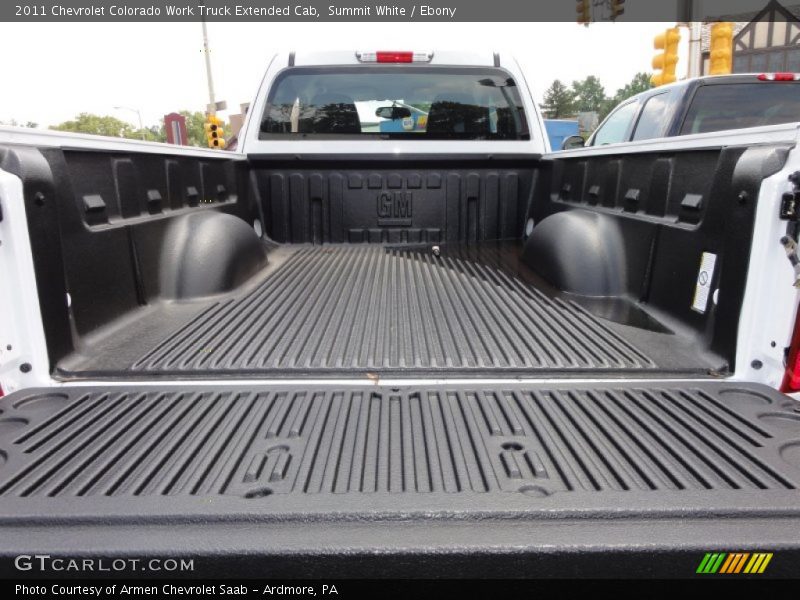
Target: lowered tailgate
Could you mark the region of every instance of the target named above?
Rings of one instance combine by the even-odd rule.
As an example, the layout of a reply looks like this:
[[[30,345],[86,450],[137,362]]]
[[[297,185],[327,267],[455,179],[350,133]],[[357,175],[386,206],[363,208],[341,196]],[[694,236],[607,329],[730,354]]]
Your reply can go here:
[[[142,385],[25,390],[0,399],[0,552],[10,557],[20,552],[125,553],[150,554],[172,552],[204,558],[208,574],[227,574],[269,564],[272,574],[297,575],[324,574],[334,567],[338,575],[468,575],[479,566],[489,576],[630,572],[632,565],[648,565],[641,574],[679,574],[707,550],[766,550],[776,553],[770,571],[793,568],[800,545],[800,414],[794,400],[764,386],[724,382],[568,382],[527,384],[511,383],[401,386],[365,385]]]

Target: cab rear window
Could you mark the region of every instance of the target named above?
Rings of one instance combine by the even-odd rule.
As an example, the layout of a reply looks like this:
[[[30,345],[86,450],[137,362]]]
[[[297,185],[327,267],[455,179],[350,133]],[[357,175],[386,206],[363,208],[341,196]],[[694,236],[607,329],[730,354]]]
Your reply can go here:
[[[703,85],[697,89],[681,129],[681,134],[702,133],[733,129],[772,125],[800,121],[800,83],[788,82],[755,82],[748,83]]]
[[[261,122],[259,139],[276,139],[317,137],[355,139],[379,138],[495,140],[530,140],[525,113],[516,82],[504,70],[487,68],[458,68],[390,66],[359,66],[336,68],[292,68],[281,73],[273,84]]]

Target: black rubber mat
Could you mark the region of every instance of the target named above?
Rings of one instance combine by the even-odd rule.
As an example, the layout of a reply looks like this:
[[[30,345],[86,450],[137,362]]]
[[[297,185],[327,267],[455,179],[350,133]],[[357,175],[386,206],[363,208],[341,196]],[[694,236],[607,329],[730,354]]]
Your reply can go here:
[[[719,502],[719,492],[795,491],[800,483],[800,429],[794,401],[766,388],[712,382],[689,384],[535,386],[396,388],[364,386],[360,388],[185,389],[167,388],[32,390],[3,399],[0,422],[0,495],[8,497],[145,496],[231,496],[250,499],[283,496],[390,494],[408,496],[512,493],[530,498],[567,497],[574,493],[631,493],[652,504],[658,496],[635,495],[654,492],[713,493]],[[769,504],[769,496],[757,496],[761,507]],[[336,510],[349,509],[346,500],[340,500]]]
[[[657,368],[654,361],[577,304],[546,296],[502,262],[500,252],[483,251],[478,259],[456,252],[434,256],[430,250],[394,249],[378,246],[342,246],[300,248],[249,293],[215,303],[133,361],[129,369],[141,373],[176,373],[209,374],[220,372],[307,371],[323,372],[368,371],[513,369],[518,370],[636,370]]]

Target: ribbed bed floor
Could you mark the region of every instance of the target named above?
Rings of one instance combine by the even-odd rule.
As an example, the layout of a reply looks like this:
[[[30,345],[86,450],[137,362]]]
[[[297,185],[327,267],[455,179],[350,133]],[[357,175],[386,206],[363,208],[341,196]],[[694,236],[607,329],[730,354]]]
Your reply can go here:
[[[271,259],[272,267],[244,290],[206,303],[187,303],[152,307],[84,355],[59,366],[62,373],[99,375],[104,373],[213,375],[218,374],[346,373],[473,372],[567,372],[604,371],[625,372],[670,371],[673,351],[663,352],[664,339],[677,337],[649,332],[643,337],[632,330],[595,316],[574,302],[558,296],[518,261],[518,247],[446,248],[436,257],[429,248],[370,246],[283,246]],[[640,348],[652,338],[659,339],[652,354]],[[677,361],[701,369],[695,356]]]
[[[216,304],[134,363],[132,369],[148,371],[176,370],[180,371],[290,369],[370,369],[507,367],[512,368],[617,368],[632,369],[654,365],[645,355],[615,335],[578,306],[550,299],[495,264],[471,262],[467,257],[434,256],[429,250],[392,250],[371,245],[340,248],[313,247],[302,249],[247,296]]]

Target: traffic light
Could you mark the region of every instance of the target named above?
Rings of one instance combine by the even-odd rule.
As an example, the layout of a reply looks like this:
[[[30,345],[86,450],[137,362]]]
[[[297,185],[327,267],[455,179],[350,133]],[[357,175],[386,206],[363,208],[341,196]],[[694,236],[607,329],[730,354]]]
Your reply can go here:
[[[217,148],[224,149],[226,145],[224,137],[224,131],[222,127],[223,121],[214,115],[209,115],[204,125],[208,146],[211,148]]]
[[[656,87],[677,81],[675,73],[678,60],[678,45],[681,38],[679,30],[676,26],[668,29],[663,33],[656,36],[654,40],[654,49],[663,51],[653,58],[652,62],[652,66],[657,72],[651,78],[652,84]]]
[[[611,20],[615,20],[625,12],[624,5],[626,0],[611,0]]]
[[[577,24],[588,26],[591,20],[591,0],[576,0]]]
[[[711,25],[710,38],[710,51],[709,74],[714,75],[730,74],[732,72],[733,60],[733,23],[727,22],[719,22]]]

